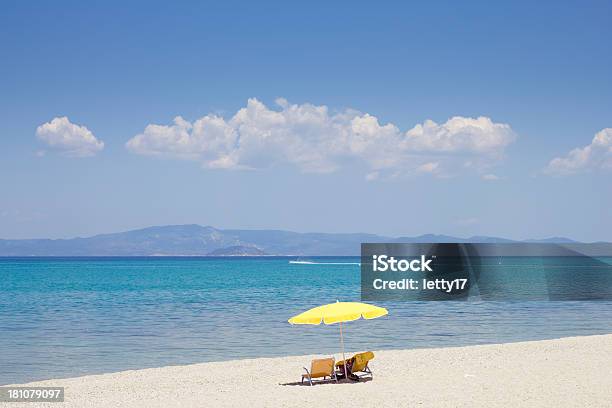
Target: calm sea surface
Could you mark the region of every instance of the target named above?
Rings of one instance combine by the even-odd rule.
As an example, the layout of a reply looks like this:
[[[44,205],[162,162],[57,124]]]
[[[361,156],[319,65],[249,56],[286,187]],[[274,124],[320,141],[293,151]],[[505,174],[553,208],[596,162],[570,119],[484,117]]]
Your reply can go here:
[[[360,271],[357,258],[310,258],[314,261],[345,264],[289,264],[289,258],[74,258],[18,259],[0,258],[0,384],[5,384],[148,367],[264,356],[335,353],[339,350],[338,326],[292,326],[287,323],[288,318],[311,307],[337,300],[354,301],[360,298]],[[351,322],[346,325],[346,347],[350,350],[452,346],[552,338],[567,336],[612,333],[612,302],[471,302],[378,302],[389,309],[390,315],[376,320]]]

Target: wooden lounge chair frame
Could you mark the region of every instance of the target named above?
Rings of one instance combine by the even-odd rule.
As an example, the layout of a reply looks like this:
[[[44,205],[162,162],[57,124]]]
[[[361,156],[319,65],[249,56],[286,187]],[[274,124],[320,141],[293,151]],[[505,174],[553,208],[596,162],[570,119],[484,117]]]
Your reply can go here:
[[[343,366],[345,363],[345,361],[348,361],[360,355],[371,353],[372,355],[367,361],[365,365],[362,369],[354,371],[352,369],[350,375],[352,374],[360,379],[369,377],[369,378],[373,379],[373,373],[369,366],[369,362],[374,358],[374,354],[371,352],[364,352],[362,353],[357,353],[352,357],[346,360],[339,361],[334,365],[343,373]],[[364,373],[359,375],[355,373]]]
[[[304,379],[308,379],[310,386],[314,385],[314,379],[323,378],[319,382],[325,381],[328,377],[338,383],[338,380],[335,369],[335,360],[332,356],[331,358],[322,359],[318,359],[312,360],[311,365],[311,370],[307,370],[309,369],[305,367],[302,368],[307,372],[304,374],[302,374],[301,381],[303,384]],[[316,362],[323,362],[331,360],[331,372],[327,375],[318,375],[314,378],[313,375],[321,373],[312,373],[313,369]]]
[[[367,363],[365,367],[363,370],[357,372],[361,373],[365,373],[360,375],[359,375],[354,372],[350,373],[352,374],[360,378],[360,379],[363,378],[369,377],[369,378],[373,379],[373,374]]]

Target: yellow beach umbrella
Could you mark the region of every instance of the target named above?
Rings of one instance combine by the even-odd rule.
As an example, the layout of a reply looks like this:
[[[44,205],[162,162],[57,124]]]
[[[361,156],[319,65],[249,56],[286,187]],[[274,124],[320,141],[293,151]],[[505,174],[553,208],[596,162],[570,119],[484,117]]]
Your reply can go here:
[[[322,322],[327,325],[336,323],[340,323],[340,336],[343,360],[346,360],[344,353],[344,347],[342,327],[342,323],[357,320],[363,317],[365,319],[372,319],[383,316],[388,314],[387,309],[373,305],[357,302],[338,302],[316,307],[302,313],[293,317],[287,321],[291,324],[305,324],[318,325]],[[344,364],[345,378],[347,378],[347,373],[346,364]]]

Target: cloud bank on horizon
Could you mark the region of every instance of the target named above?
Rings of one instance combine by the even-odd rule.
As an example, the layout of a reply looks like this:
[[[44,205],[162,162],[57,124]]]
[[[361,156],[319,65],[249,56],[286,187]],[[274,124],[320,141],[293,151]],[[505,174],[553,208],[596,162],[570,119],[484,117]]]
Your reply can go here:
[[[97,139],[91,131],[87,127],[78,125],[71,122],[66,116],[62,117],[57,117],[52,120],[37,127],[36,132],[36,136],[50,148],[58,151],[67,156],[74,157],[84,157],[93,156],[104,148],[104,142]]]
[[[564,157],[557,157],[550,161],[545,171],[549,175],[567,175],[587,171],[608,169],[612,169],[612,128],[605,128],[595,134],[590,144],[586,146],[573,149]]]
[[[504,149],[517,138],[508,124],[494,122],[488,117],[471,118],[456,116],[441,124],[428,120],[404,132],[392,123],[381,124],[376,116],[350,109],[331,113],[326,105],[292,104],[281,98],[276,100],[279,110],[272,110],[254,97],[228,120],[212,113],[192,122],[176,116],[172,125],[151,124],[125,144],[128,149],[137,154],[200,161],[204,167],[215,169],[259,169],[278,164],[291,164],[304,172],[317,173],[330,173],[350,162],[364,163],[369,172],[366,178],[372,180],[383,174],[395,176],[404,173],[425,173],[445,175],[460,168],[486,169],[503,158]]]
[[[386,176],[394,177],[403,174],[428,174],[443,177],[465,170],[475,170],[484,181],[496,181],[501,178],[487,170],[502,160],[506,147],[515,141],[517,136],[509,124],[493,122],[490,118],[482,116],[475,118],[455,116],[442,123],[427,120],[404,132],[392,123],[381,124],[376,116],[351,109],[333,112],[325,105],[293,104],[282,98],[276,100],[277,110],[271,109],[255,98],[250,98],[245,106],[228,119],[211,113],[192,122],[177,116],[171,125],[150,124],[139,134],[130,139],[125,145],[128,150],[136,154],[199,161],[205,169],[259,169],[281,164],[293,165],[305,173],[330,173],[349,163],[362,163],[367,169],[366,180],[373,180]],[[102,151],[105,145],[87,127],[73,123],[66,117],[57,117],[37,127],[36,136],[51,149],[70,157],[91,157]],[[544,169],[544,175],[563,176],[589,171],[612,169],[612,128],[605,128],[595,134],[590,144],[573,149],[566,156],[553,158]]]

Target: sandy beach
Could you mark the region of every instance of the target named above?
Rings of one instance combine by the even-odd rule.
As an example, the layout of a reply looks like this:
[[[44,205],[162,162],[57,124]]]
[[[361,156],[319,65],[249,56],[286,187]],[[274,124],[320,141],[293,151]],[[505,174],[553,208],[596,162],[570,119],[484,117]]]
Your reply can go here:
[[[40,406],[59,407],[227,407],[234,406],[265,407],[352,406],[401,407],[612,407],[612,335],[603,335],[528,342],[436,349],[396,350],[375,351],[376,357],[371,364],[374,380],[347,384],[298,385],[302,369],[314,356],[298,356],[241,360],[155,368],[29,383],[33,386],[65,386],[65,402],[48,404],[26,403],[5,403],[0,405],[16,408]]]

